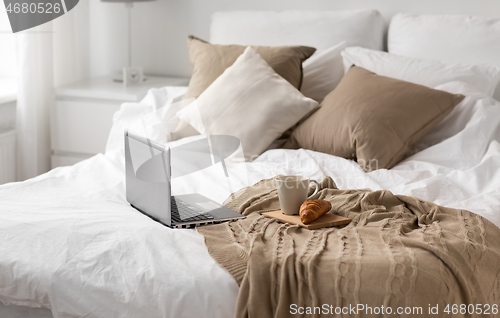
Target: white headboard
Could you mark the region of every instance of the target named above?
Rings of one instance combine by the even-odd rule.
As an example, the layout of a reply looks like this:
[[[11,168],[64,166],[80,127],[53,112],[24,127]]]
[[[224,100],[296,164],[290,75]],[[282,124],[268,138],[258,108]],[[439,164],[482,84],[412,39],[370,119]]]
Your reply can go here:
[[[422,14],[459,14],[500,17],[500,0],[353,0],[349,1],[331,0],[240,0],[236,1],[220,0],[186,0],[180,1],[163,0],[148,2],[138,2],[133,11],[134,53],[134,63],[144,67],[146,74],[190,75],[192,70],[188,55],[186,40],[188,35],[192,34],[204,39],[209,39],[211,18],[214,13],[220,11],[263,10],[267,11],[300,10],[330,11],[347,10],[375,9],[382,13],[386,27],[391,17],[400,12]],[[89,0],[90,17],[93,17],[90,38],[93,76],[105,75],[121,69],[123,61],[116,56],[123,56],[123,49],[127,47],[127,38],[122,28],[126,25],[126,14],[124,6],[122,12],[119,6],[105,6],[100,0]]]
[[[359,46],[379,50],[384,49],[384,20],[381,14],[376,10],[330,11],[302,11],[293,10],[289,11],[225,11],[213,13],[211,24],[210,42],[220,44],[260,45],[265,46],[298,45],[305,45],[321,49],[326,49],[345,40],[349,46]]]

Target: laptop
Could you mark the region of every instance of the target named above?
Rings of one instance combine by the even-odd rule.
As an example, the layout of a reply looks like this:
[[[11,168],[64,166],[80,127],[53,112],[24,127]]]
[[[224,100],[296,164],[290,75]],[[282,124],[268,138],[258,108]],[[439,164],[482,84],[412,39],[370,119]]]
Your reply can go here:
[[[126,199],[137,210],[157,221],[171,228],[190,228],[203,225],[220,223],[226,221],[244,218],[244,216],[199,194],[191,194],[171,196],[171,149],[167,146],[162,145],[147,138],[136,135],[126,131],[125,138]]]

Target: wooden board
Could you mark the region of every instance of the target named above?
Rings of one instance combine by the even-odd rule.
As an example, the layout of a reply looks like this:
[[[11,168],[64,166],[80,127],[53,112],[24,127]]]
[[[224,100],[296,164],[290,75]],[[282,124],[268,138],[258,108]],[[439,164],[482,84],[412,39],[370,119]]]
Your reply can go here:
[[[300,220],[300,215],[286,215],[281,212],[281,210],[276,211],[260,213],[267,217],[274,218],[281,222],[300,226],[310,230],[315,229],[337,226],[349,224],[351,221],[351,219],[347,218],[337,215],[329,213],[326,214],[314,221],[308,224],[303,224]]]

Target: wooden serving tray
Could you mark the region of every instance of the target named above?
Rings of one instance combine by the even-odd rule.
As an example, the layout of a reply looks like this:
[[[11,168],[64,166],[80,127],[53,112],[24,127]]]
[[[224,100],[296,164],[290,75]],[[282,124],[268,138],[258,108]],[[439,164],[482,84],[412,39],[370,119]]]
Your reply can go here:
[[[303,224],[300,219],[300,215],[286,215],[281,212],[281,209],[276,211],[266,212],[260,213],[264,216],[276,219],[281,222],[300,226],[310,230],[315,229],[337,226],[349,224],[352,220],[338,215],[328,213],[324,215],[312,222],[308,224]]]

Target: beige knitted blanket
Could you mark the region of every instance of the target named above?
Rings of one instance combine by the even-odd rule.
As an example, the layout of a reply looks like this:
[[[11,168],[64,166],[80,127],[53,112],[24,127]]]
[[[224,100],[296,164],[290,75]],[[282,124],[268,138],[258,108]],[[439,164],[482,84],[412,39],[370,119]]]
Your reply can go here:
[[[500,316],[491,309],[500,303],[500,229],[485,219],[471,212],[443,207],[408,196],[394,195],[388,191],[352,190],[338,190],[330,177],[321,182],[321,190],[315,198],[331,201],[335,213],[353,219],[350,224],[344,227],[308,230],[261,216],[260,212],[280,209],[274,179],[264,180],[251,187],[245,188],[234,194],[224,204],[248,217],[243,220],[199,228],[212,257],[233,276],[240,286],[235,317],[384,317],[397,316],[420,317],[447,317],[447,305],[451,317],[468,316],[461,311],[461,304],[474,305],[473,316],[483,317]],[[489,315],[479,315],[478,303],[483,310],[489,305]],[[402,310],[410,315],[397,315]]]

